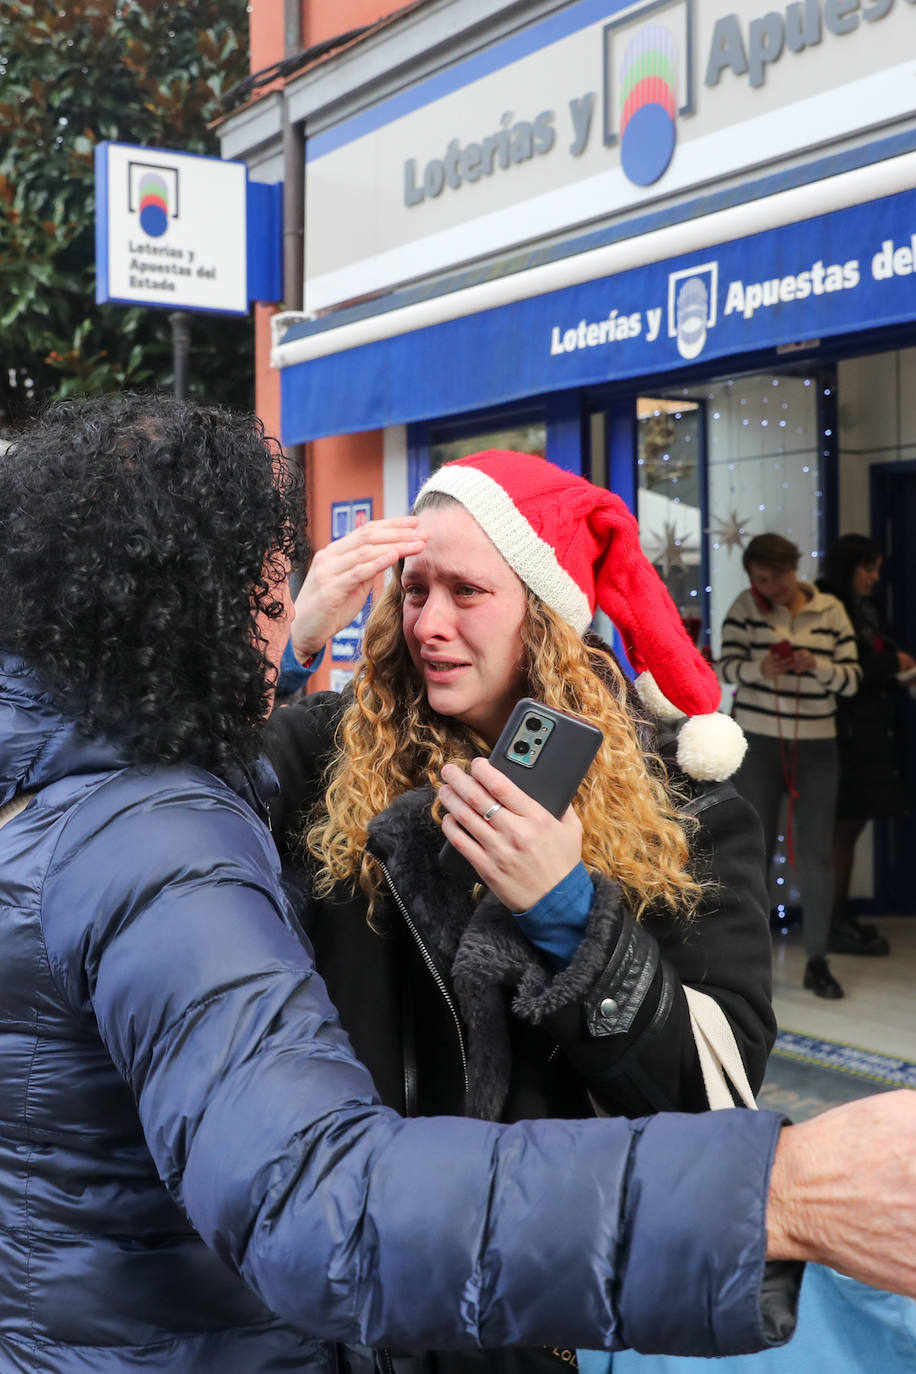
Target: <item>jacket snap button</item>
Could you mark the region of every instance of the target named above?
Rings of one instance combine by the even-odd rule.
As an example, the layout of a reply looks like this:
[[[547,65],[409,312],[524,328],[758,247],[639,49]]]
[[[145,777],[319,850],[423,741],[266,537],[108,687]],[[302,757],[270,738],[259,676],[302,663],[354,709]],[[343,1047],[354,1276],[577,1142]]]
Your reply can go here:
[[[617,1013],[619,1009],[618,1003],[614,998],[607,997],[602,1000],[599,1007],[601,1015],[606,1019],[612,1019]]]

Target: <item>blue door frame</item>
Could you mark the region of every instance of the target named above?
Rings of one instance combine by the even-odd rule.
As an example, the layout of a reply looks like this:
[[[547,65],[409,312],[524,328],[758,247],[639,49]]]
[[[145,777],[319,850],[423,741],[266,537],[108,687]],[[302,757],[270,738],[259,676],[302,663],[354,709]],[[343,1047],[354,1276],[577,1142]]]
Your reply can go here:
[[[885,553],[885,578],[890,597],[891,621],[903,647],[909,649],[916,644],[916,584],[913,577],[913,550],[916,546],[916,459],[871,465],[870,473],[871,537]],[[874,821],[874,899],[866,905],[877,913],[916,913],[916,892],[912,880],[910,860],[916,846],[916,811],[913,807],[908,815]],[[916,798],[916,709],[907,695],[899,693],[898,722],[902,744],[902,765],[907,797]]]
[[[541,419],[545,421],[547,437],[546,457],[558,466],[580,475],[587,475],[587,437],[584,431],[585,416],[584,397],[582,390],[574,389],[531,398],[524,406],[516,405],[464,414],[452,420],[445,419],[440,422],[419,422],[408,425],[408,500],[411,507],[421,486],[429,476],[431,433],[438,439],[456,439],[473,433]]]

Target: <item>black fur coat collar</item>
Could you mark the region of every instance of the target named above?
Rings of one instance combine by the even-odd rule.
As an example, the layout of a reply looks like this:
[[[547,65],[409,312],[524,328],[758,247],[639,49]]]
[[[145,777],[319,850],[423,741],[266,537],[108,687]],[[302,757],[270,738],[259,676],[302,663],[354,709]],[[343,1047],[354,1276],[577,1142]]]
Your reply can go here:
[[[620,929],[620,889],[605,879],[596,879],[596,895],[586,932],[571,964],[558,972],[526,937],[506,907],[483,888],[463,892],[439,867],[438,856],[444,837],[432,817],[433,790],[426,786],[403,795],[369,825],[369,849],[385,865],[393,885],[442,977],[455,995],[468,1044],[468,1114],[497,1121],[501,1117],[509,1087],[511,1063],[509,1017],[514,1016],[535,1026],[570,1003],[582,1000],[606,964]]]

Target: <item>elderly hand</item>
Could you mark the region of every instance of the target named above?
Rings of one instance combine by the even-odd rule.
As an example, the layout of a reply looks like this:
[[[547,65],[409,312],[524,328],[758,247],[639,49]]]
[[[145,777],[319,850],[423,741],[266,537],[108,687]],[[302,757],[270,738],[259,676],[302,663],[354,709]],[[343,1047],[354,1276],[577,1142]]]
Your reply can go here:
[[[782,1130],[773,1165],[767,1214],[768,1258],[818,1261],[873,1286],[916,1298],[916,1091],[902,1090],[857,1100]]]
[[[571,807],[559,821],[483,758],[473,759],[469,774],[453,763],[443,767],[439,798],[447,813],[443,820],[443,834],[474,867],[481,879],[511,912],[528,911],[576,867],[581,858],[582,825]],[[488,822],[483,814],[498,803],[499,808]]]
[[[293,653],[303,663],[319,651],[331,636],[351,622],[366,601],[376,577],[401,559],[422,552],[427,535],[418,529],[417,517],[408,516],[367,522],[357,529],[315,552],[296,602],[291,635]]]

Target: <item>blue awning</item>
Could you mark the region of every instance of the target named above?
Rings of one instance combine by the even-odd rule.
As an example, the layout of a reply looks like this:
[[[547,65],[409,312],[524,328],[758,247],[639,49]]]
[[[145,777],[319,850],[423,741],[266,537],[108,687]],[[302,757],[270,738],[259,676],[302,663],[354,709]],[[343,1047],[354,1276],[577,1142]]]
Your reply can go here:
[[[897,327],[916,319],[916,191],[906,191],[613,275],[285,367],[281,372],[283,440],[287,443],[456,414],[557,390],[637,377],[654,377],[703,363],[815,339],[823,340],[878,327]]]

